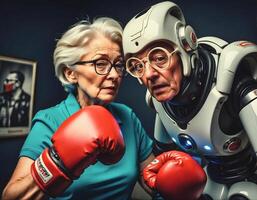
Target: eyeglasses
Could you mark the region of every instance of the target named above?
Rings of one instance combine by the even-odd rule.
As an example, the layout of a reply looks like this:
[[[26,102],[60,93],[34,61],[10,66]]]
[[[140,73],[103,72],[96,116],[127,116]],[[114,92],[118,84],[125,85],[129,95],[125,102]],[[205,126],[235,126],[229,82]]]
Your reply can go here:
[[[170,52],[166,49],[162,47],[156,47],[152,49],[151,49],[147,55],[147,56],[142,59],[141,59],[134,57],[129,58],[126,62],[126,69],[128,73],[137,78],[141,78],[144,75],[146,66],[145,65],[146,62],[148,62],[151,67],[157,70],[161,70],[166,69],[174,62],[174,60],[172,56],[179,50],[175,49],[174,51]]]
[[[125,66],[124,62],[120,60],[113,63],[110,60],[101,58],[99,59],[98,59],[87,61],[80,61],[73,64],[72,66],[77,65],[93,64],[94,68],[95,68],[95,72],[100,75],[105,75],[109,74],[113,66],[116,72],[117,72],[119,76],[123,76],[125,74],[126,70],[125,71]]]

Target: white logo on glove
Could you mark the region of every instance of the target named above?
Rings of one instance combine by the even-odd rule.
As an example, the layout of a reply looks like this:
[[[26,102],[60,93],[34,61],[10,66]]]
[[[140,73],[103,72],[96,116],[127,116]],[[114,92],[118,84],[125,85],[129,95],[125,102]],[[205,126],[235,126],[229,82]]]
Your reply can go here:
[[[159,160],[157,159],[155,159],[150,163],[155,164],[159,163]]]
[[[40,156],[36,161],[36,162],[35,166],[38,173],[40,177],[44,183],[48,183],[51,179],[53,176],[52,174],[45,165],[42,159],[42,155],[40,155]]]

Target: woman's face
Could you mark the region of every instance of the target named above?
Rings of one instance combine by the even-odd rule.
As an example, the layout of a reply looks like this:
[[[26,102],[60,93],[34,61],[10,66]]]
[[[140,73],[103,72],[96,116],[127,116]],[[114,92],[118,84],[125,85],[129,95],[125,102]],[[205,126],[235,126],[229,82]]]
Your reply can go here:
[[[83,96],[88,99],[87,95],[89,95],[91,98],[101,100],[104,104],[109,103],[114,100],[118,92],[119,87],[122,79],[122,75],[118,74],[114,67],[112,67],[109,73],[105,75],[101,75],[96,73],[95,68],[95,64],[91,63],[80,65],[76,65],[74,72],[75,81],[78,86],[78,92],[82,91],[87,94]],[[88,53],[81,57],[80,61],[87,61],[103,59],[110,61],[112,63],[123,63],[123,59],[120,47],[118,44],[113,42],[109,39],[104,36],[99,34],[99,35],[89,42],[86,47]],[[100,61],[98,66],[102,66]]]

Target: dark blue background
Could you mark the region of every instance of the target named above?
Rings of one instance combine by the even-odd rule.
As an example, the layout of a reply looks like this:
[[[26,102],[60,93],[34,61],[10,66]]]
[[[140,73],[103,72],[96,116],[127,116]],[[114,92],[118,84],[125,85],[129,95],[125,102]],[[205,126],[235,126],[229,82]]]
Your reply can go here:
[[[34,106],[34,114],[39,110],[54,105],[63,99],[66,95],[58,81],[54,75],[54,69],[52,59],[52,55],[56,41],[61,35],[71,25],[82,19],[88,18],[91,19],[97,16],[108,16],[117,19],[124,26],[129,19],[139,11],[159,1],[151,0],[131,0],[127,1],[119,0],[105,0],[107,1],[85,0],[81,1],[75,0],[66,1],[28,0],[1,0],[0,5],[0,55],[22,58],[37,61],[37,73]],[[194,27],[198,37],[207,36],[215,36],[220,37],[229,42],[237,40],[249,40],[257,43],[257,0],[218,1],[198,0],[189,1],[177,0],[176,3],[180,6],[184,13],[187,23]],[[117,101],[125,103],[132,107],[142,121],[148,133],[152,136],[154,121],[154,113],[145,106],[144,99],[145,89],[137,83],[135,79],[128,77],[123,81]],[[6,184],[17,162],[18,154],[21,147],[26,137],[16,137],[14,138],[0,138],[0,193]]]

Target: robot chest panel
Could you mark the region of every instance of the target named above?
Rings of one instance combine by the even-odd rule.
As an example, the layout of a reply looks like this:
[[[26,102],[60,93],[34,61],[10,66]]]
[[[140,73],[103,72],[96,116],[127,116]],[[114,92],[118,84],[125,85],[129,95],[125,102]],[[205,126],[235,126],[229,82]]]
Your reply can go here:
[[[175,143],[182,148],[187,151],[199,151],[205,155],[231,155],[235,154],[240,151],[246,146],[247,142],[247,138],[242,130],[234,134],[229,135],[223,132],[221,129],[219,121],[221,113],[222,108],[227,97],[221,94],[214,88],[211,91],[204,104],[197,114],[187,123],[186,127],[182,129],[178,124],[169,114],[166,109],[164,109],[163,105],[159,103],[155,103],[155,107],[162,122],[168,134]]]

